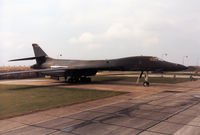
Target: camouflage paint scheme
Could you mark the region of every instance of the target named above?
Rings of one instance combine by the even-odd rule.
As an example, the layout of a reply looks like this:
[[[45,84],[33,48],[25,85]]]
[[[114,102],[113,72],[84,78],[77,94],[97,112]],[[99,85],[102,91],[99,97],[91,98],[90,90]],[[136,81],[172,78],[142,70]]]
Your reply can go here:
[[[73,78],[78,78],[96,75],[97,71],[142,71],[142,73],[145,71],[153,71],[157,72],[172,71],[179,71],[187,69],[188,68],[182,65],[161,60],[159,58],[151,56],[140,56],[121,58],[117,59],[103,60],[78,60],[58,59],[54,59],[50,57],[36,44],[32,44],[35,55],[35,57],[34,57],[19,59],[10,60],[12,61],[31,60],[36,59],[36,64],[35,64],[30,67],[34,70],[27,72],[40,72],[44,74],[53,76],[57,77],[61,77],[62,76],[66,78],[68,77]],[[16,73],[22,73],[23,71],[20,72],[16,72],[6,73],[0,74],[1,75]]]

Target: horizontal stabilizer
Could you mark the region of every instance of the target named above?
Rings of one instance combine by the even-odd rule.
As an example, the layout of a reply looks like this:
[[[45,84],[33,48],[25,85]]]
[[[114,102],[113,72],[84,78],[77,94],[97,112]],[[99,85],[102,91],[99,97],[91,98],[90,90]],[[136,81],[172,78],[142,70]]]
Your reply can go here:
[[[9,60],[10,62],[13,61],[20,61],[29,60],[33,60],[38,58],[40,57],[27,57],[29,58],[25,58],[17,59]]]

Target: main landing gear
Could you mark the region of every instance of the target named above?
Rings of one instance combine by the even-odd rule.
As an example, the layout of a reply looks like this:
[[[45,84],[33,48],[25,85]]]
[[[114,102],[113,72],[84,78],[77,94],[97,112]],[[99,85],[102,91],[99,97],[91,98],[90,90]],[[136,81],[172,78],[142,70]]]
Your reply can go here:
[[[91,78],[87,77],[71,77],[65,82],[72,83],[90,83],[91,82]]]
[[[144,76],[144,80],[143,85],[145,87],[149,87],[150,84],[148,80],[148,71],[146,71]],[[140,80],[141,79],[144,72],[143,70],[140,75],[139,75],[136,83],[138,84]]]

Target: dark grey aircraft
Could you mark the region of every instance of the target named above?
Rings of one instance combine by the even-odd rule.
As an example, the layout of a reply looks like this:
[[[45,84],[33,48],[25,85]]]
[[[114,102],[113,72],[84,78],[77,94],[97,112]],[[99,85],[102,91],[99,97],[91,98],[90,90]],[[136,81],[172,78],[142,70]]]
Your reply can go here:
[[[99,71],[141,71],[141,73],[138,78],[138,82],[144,72],[145,72],[145,77],[144,86],[149,86],[148,77],[148,71],[160,72],[169,71],[179,71],[187,69],[185,66],[161,60],[156,57],[148,56],[141,56],[122,58],[118,59],[104,60],[77,60],[55,59],[51,58],[36,44],[32,44],[35,55],[35,57],[24,58],[22,59],[15,59],[10,61],[14,61],[31,60],[35,59],[36,60],[36,64],[35,64],[30,67],[34,70],[26,71],[20,71],[16,72],[4,73],[0,74],[1,75],[14,74],[32,72],[38,72],[43,74],[52,76],[57,77],[65,77],[65,80],[70,83],[85,82],[90,82],[91,78],[88,77],[90,76],[94,76]]]

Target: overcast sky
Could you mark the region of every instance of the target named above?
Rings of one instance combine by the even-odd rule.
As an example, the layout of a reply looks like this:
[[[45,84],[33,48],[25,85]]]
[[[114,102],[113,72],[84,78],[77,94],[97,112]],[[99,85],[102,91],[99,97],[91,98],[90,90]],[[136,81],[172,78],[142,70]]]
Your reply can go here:
[[[185,61],[185,65],[195,65],[200,64],[200,0],[0,0],[0,65],[11,65],[7,61],[14,58],[29,57],[33,57],[32,43],[38,43],[50,57],[58,58],[59,54],[63,56],[59,58],[74,59],[107,59],[131,56],[144,55],[150,55],[159,57],[172,62],[183,63],[183,56],[190,56]],[[14,62],[12,65],[29,65],[35,63],[34,62]],[[163,56],[164,52],[168,54],[167,56]]]

